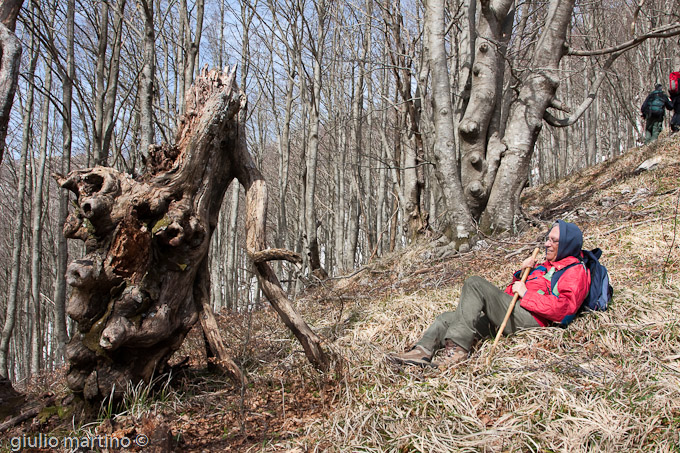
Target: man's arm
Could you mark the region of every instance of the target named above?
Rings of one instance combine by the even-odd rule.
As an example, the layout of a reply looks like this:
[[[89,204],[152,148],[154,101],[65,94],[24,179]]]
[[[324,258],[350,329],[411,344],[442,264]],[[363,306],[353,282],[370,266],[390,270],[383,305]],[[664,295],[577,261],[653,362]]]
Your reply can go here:
[[[664,101],[666,109],[671,110],[673,110],[673,104],[669,98],[669,97],[664,94]]]
[[[579,265],[569,269],[559,278],[558,283],[559,297],[554,296],[552,293],[542,294],[530,285],[521,300],[520,305],[523,308],[542,317],[554,322],[560,322],[567,316],[576,313],[582,304],[589,290],[590,282],[590,277],[587,270],[583,266]]]

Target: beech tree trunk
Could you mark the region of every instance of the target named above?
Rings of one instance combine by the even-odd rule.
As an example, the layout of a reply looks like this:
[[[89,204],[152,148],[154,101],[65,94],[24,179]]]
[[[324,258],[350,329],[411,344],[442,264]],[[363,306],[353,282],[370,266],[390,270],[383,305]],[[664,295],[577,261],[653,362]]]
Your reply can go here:
[[[22,48],[18,38],[14,33],[17,17],[23,2],[22,0],[1,0],[0,3],[0,163],[3,158],[10,114],[17,85],[20,66]]]
[[[107,165],[115,126],[115,117],[120,69],[120,58],[123,36],[124,11],[126,2],[122,0],[116,6],[115,15],[116,19],[113,25],[113,47],[109,51],[109,17],[111,6],[106,2],[102,2],[100,14],[100,28],[98,40],[96,70],[95,74],[96,94],[93,101],[95,108],[95,117],[93,127],[93,151],[94,165]]]
[[[519,208],[521,193],[528,180],[530,160],[536,140],[543,124],[543,118],[555,94],[559,81],[558,71],[560,60],[567,50],[565,46],[566,32],[574,7],[574,0],[551,1],[548,13],[546,26],[538,41],[533,61],[536,67],[541,69],[532,73],[522,84],[518,101],[512,104],[503,141],[506,148],[491,189],[487,205],[480,222],[483,230],[512,230]]]
[[[15,223],[12,252],[11,273],[7,302],[5,320],[0,338],[0,376],[6,378],[10,377],[8,360],[10,348],[10,342],[16,322],[18,301],[20,297],[19,283],[21,268],[23,242],[22,238],[24,226],[24,212],[23,203],[19,203],[18,211],[15,218]],[[38,56],[35,39],[32,34],[29,44],[29,50],[30,60],[26,75],[28,83],[22,114],[22,145],[19,166],[19,179],[17,197],[20,201],[25,197],[26,191],[27,155],[29,151],[30,137],[33,133],[32,122],[34,103],[34,82]]]
[[[0,0],[0,163],[3,157],[11,109],[18,81],[22,47],[17,37],[14,33],[17,17],[22,5],[23,0]],[[0,404],[3,408],[2,415],[12,414],[18,405],[20,396],[13,388],[10,380],[5,378],[5,374],[0,377]],[[9,337],[13,328],[16,306],[8,306],[8,318],[3,329],[2,348],[2,372],[6,373],[6,354],[7,348],[5,337]],[[22,160],[25,160],[25,154],[22,154]],[[18,241],[21,242],[20,232]]]
[[[399,109],[403,116],[404,126],[409,131],[403,136],[410,138],[411,145],[399,144],[403,153],[403,164],[397,163],[397,168],[403,168],[403,178],[400,182],[403,195],[402,205],[404,222],[403,227],[406,231],[409,242],[413,242],[421,235],[425,234],[430,228],[428,214],[424,209],[422,198],[424,190],[424,177],[421,163],[424,159],[424,145],[421,128],[420,101],[420,92],[412,93],[413,77],[413,67],[414,49],[408,47],[403,37],[403,17],[399,3],[394,2],[392,11],[389,6],[383,6],[383,16],[386,21],[385,39],[390,45],[389,55],[397,91],[402,99],[396,105],[404,104]],[[444,9],[443,3],[435,5],[428,1],[429,6],[439,6],[443,15]],[[444,58],[441,62],[446,66],[448,61]]]
[[[98,400],[108,396],[120,397],[128,382],[149,381],[154,373],[163,372],[168,358],[181,344],[208,299],[209,279],[206,261],[211,235],[217,224],[220,206],[228,185],[236,176],[246,189],[247,205],[247,251],[253,260],[264,291],[279,314],[301,342],[310,360],[320,369],[328,369],[329,360],[320,347],[320,341],[290,304],[266,261],[277,253],[260,254],[265,249],[266,185],[246,149],[245,128],[238,115],[245,106],[245,96],[236,89],[233,70],[229,73],[204,70],[186,97],[186,109],[173,145],[151,146],[145,172],[136,179],[110,168],[99,167],[71,172],[65,177],[56,175],[59,185],[76,193],[78,209],[70,214],[64,228],[64,236],[85,241],[87,255],[70,263],[66,280],[73,288],[67,307],[68,315],[77,322],[78,329],[67,346],[68,369],[67,378],[69,387],[89,400]]]
[[[43,192],[47,153],[48,130],[50,111],[50,103],[44,100],[41,110],[40,141],[38,146],[40,156],[35,164],[35,183],[31,208],[31,302],[32,306],[31,355],[31,375],[37,375],[41,370],[43,347],[45,340],[42,334],[42,300],[41,293],[42,271],[42,254],[43,212],[44,196]],[[52,83],[52,58],[48,55],[45,62],[45,87],[50,91]],[[54,18],[54,9],[51,13],[51,19]]]
[[[153,111],[155,68],[155,59],[156,61],[155,49],[154,6],[153,0],[141,0],[140,4],[142,8],[144,20],[143,47],[143,64],[140,77],[139,86],[140,135],[140,149],[143,163],[145,162],[149,154],[149,146],[153,143],[154,137],[154,118]]]
[[[447,62],[444,4],[443,0],[428,0],[425,16],[426,44],[432,80],[433,117],[435,126],[434,154],[437,165],[436,171],[446,204],[445,233],[456,249],[465,249],[475,242],[477,225],[486,233],[498,230],[512,230],[516,224],[520,194],[528,179],[529,162],[546,110],[550,106],[558,86],[557,71],[561,59],[565,52],[566,31],[574,8],[574,0],[550,0],[541,34],[533,52],[532,69],[519,81],[512,80],[519,94],[516,100],[508,95],[507,102],[511,103],[507,114],[502,91],[506,60],[506,48],[511,36],[515,13],[512,0],[480,0],[475,32],[470,96],[458,128],[460,139],[460,162],[458,166],[452,115],[451,92]]]
[[[66,18],[66,65],[62,74],[62,116],[63,120],[62,127],[62,135],[63,139],[61,169],[62,173],[67,174],[70,170],[73,136],[73,84],[75,77],[75,52],[74,48],[75,14],[76,5],[75,0],[68,0]],[[57,253],[55,269],[56,274],[53,297],[55,308],[55,327],[57,344],[59,349],[57,356],[60,363],[63,359],[65,346],[68,340],[68,334],[66,320],[66,287],[65,274],[68,264],[68,246],[66,238],[59,234],[57,241]],[[68,207],[69,195],[67,191],[61,189],[59,199],[58,224],[63,226],[68,216]]]
[[[459,175],[460,171],[458,164],[453,126],[453,109],[451,98],[445,43],[444,39],[445,25],[444,1],[428,0],[425,16],[425,31],[427,38],[427,52],[432,74],[432,100],[433,120],[435,131],[433,151],[437,164],[436,173],[449,209],[446,236],[454,242],[457,248],[463,248],[469,242],[474,226],[472,217],[465,203],[463,188]]]

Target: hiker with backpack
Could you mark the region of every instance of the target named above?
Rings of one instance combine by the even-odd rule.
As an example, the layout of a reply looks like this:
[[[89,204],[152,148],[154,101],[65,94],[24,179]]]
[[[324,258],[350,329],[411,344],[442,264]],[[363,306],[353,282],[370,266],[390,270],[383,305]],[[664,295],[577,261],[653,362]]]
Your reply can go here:
[[[436,366],[443,369],[466,360],[473,343],[478,339],[492,335],[502,323],[515,293],[520,296],[520,303],[516,305],[503,332],[506,336],[521,329],[536,328],[569,323],[580,310],[587,296],[598,300],[602,291],[605,306],[611,296],[611,288],[604,278],[608,278],[605,268],[598,263],[600,253],[596,248],[595,254],[582,250],[583,237],[580,229],[574,224],[559,220],[554,223],[545,239],[546,260],[538,266],[533,257],[525,259],[512,281],[503,291],[490,282],[478,276],[468,277],[463,286],[459,303],[455,311],[446,312],[438,316],[412,350],[399,354],[393,354],[388,358],[396,363],[423,366]],[[591,269],[596,270],[598,281],[595,290],[591,285]],[[525,284],[520,279],[520,275],[526,267],[531,270]],[[431,360],[438,349],[444,349],[437,363]],[[589,262],[584,261],[587,255]]]
[[[675,133],[680,131],[680,72],[671,72],[669,75],[669,92],[674,113],[671,119],[671,134]]]
[[[673,106],[674,113],[671,119],[671,123],[670,123],[672,134],[676,133],[676,132],[680,131],[680,93],[675,94],[671,94],[671,102]]]
[[[641,107],[642,116],[646,119],[645,130],[645,145],[657,139],[661,131],[666,109],[673,110],[673,105],[668,97],[664,92],[661,84],[656,84],[655,89],[646,98]]]

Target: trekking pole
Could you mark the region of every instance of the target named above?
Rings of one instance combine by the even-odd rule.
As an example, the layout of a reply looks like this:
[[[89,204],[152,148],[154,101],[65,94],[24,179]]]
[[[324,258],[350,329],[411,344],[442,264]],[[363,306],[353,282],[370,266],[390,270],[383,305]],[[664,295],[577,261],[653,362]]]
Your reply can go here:
[[[487,357],[486,361],[486,365],[488,366],[497,344],[508,321],[514,309],[515,304],[519,298],[519,294],[514,292],[514,295],[509,306],[503,321],[497,333],[494,341]],[[525,283],[530,272],[530,268],[525,268],[521,276],[521,282]],[[540,250],[537,246],[533,252],[532,257],[535,262]]]

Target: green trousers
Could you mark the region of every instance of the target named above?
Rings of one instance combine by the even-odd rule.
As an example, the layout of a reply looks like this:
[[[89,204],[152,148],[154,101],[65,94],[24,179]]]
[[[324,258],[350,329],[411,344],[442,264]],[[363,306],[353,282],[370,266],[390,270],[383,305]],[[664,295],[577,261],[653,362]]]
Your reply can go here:
[[[663,124],[663,118],[657,119],[650,118],[646,120],[645,135],[645,144],[649,143],[656,140],[662,130]]]
[[[442,348],[446,339],[451,340],[469,351],[474,341],[479,338],[495,335],[504,318],[513,297],[481,277],[474,276],[467,279],[463,286],[459,304],[455,311],[446,312],[438,316],[432,325],[426,330],[418,344],[432,351]],[[521,329],[541,327],[530,312],[521,307],[518,300],[504,330],[504,335],[509,335]]]

